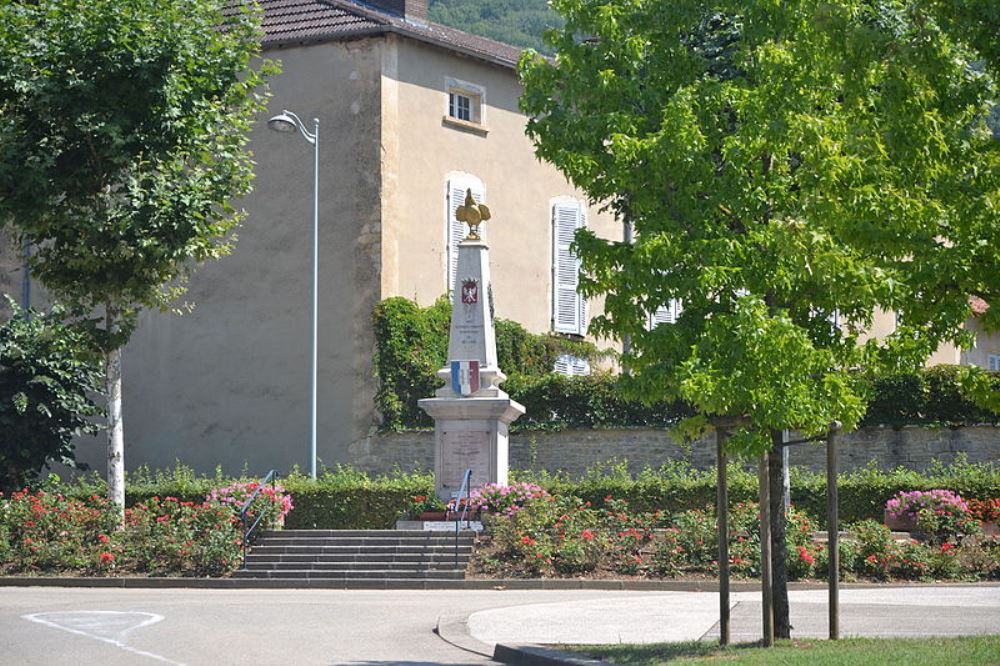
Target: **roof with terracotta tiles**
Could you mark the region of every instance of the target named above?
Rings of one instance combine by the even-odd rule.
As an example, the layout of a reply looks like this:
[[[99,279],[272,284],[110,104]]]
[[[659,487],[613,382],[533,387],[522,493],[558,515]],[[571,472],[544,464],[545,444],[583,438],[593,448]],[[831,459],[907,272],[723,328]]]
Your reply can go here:
[[[265,49],[294,44],[330,41],[393,33],[508,67],[514,67],[521,53],[520,48],[435,23],[409,19],[381,11],[368,5],[350,0],[259,0],[264,13],[262,26],[264,33],[262,43]]]

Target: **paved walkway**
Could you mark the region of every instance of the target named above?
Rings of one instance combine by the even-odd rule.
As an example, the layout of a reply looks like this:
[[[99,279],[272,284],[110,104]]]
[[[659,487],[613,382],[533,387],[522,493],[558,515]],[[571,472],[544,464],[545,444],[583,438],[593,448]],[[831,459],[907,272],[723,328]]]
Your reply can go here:
[[[606,598],[534,604],[477,611],[466,618],[465,626],[468,636],[488,649],[497,643],[531,644],[560,643],[594,644],[626,642],[645,643],[718,638],[718,595],[712,593],[670,592],[640,595],[621,594]],[[1000,586],[921,586],[841,589],[840,636],[894,637],[911,636],[950,636],[980,634],[1000,634]],[[791,619],[794,637],[828,637],[827,590],[790,591]],[[742,592],[731,595],[731,634],[734,642],[758,640],[761,634],[760,593]]]

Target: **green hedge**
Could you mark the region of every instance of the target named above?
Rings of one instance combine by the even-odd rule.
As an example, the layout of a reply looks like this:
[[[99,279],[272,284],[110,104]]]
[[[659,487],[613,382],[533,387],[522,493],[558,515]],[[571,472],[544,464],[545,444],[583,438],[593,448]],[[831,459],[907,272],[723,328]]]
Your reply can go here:
[[[341,465],[313,480],[296,472],[278,481],[293,497],[294,508],[286,520],[286,529],[388,529],[412,506],[414,496],[433,494],[433,476],[426,473],[401,473],[374,477]],[[601,507],[608,496],[627,500],[635,510],[663,510],[674,513],[715,504],[716,490],[715,469],[697,470],[686,463],[675,462],[656,470],[646,470],[633,477],[624,464],[597,466],[581,479],[524,472],[513,474],[518,480],[537,482],[553,494],[575,496]],[[901,490],[950,489],[968,499],[1000,498],[1000,467],[989,463],[971,464],[961,460],[949,465],[936,464],[924,473],[903,469],[885,471],[873,466],[840,475],[838,485],[842,525],[869,518],[882,521],[885,502]],[[126,489],[128,505],[151,498],[172,496],[185,501],[201,501],[211,488],[227,485],[235,481],[220,474],[208,477],[195,475],[189,468],[179,465],[173,471],[132,474]],[[826,475],[799,468],[792,468],[792,502],[822,524],[825,520]],[[735,463],[727,471],[731,502],[757,501],[757,474]],[[49,481],[42,486],[47,490],[73,496],[104,495],[104,482],[92,475],[70,484]]]
[[[623,398],[616,376],[601,372],[588,377],[568,377],[551,373],[557,358],[564,353],[595,361],[608,354],[588,343],[553,335],[534,335],[515,322],[497,319],[496,326],[499,365],[509,376],[503,388],[516,400],[527,406],[527,414],[512,425],[513,431],[611,427],[668,426],[693,412],[683,403],[658,403],[651,405]],[[426,309],[405,298],[396,297],[379,302],[372,316],[376,341],[375,368],[379,383],[376,400],[383,430],[433,427],[432,420],[416,405],[419,399],[432,396],[441,383],[435,374],[446,363],[451,304],[443,297]],[[967,369],[960,366],[940,366],[866,381],[871,404],[862,425],[934,425],[950,427],[982,423],[997,423],[1000,416],[979,406],[972,397],[964,380]],[[994,388],[1000,392],[1000,373],[992,373]]]
[[[647,470],[634,477],[629,475],[624,465],[595,469],[579,480],[523,473],[517,479],[536,482],[553,494],[574,495],[601,507],[607,497],[627,500],[634,509],[646,511],[660,509],[673,513],[716,505],[716,469],[696,470],[685,463],[674,463],[658,470]],[[900,491],[942,488],[954,491],[967,499],[983,499],[1000,497],[1000,467],[989,463],[971,464],[962,459],[950,465],[935,464],[924,473],[900,468],[890,471],[880,470],[875,465],[839,475],[838,482],[840,523],[844,525],[865,519],[882,521],[885,502]],[[825,526],[826,504],[826,474],[811,472],[803,468],[793,468],[791,476],[792,503]],[[756,501],[758,490],[756,473],[734,462],[726,471],[731,503]]]
[[[984,423],[997,424],[1000,416],[978,405],[971,396],[964,380],[968,368],[952,365],[939,365],[915,372],[897,374],[877,379],[871,383],[871,397],[863,425],[887,425],[895,427],[906,425],[932,425],[950,427]],[[1000,373],[991,373],[993,389],[1000,392]]]

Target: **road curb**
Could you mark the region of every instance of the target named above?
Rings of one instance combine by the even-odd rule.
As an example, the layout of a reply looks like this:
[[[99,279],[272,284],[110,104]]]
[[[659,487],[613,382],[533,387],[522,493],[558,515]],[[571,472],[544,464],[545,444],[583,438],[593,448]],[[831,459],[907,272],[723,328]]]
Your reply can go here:
[[[13,576],[0,578],[0,587],[75,587],[120,588],[274,589],[457,590],[578,590],[718,592],[718,583],[713,581],[588,580],[580,579],[500,579],[432,580],[377,579],[365,580],[313,579],[191,578],[169,577],[72,577]],[[840,589],[866,589],[888,587],[1000,587],[1000,582],[982,582],[906,583],[841,583]],[[827,590],[826,584],[821,582],[793,582],[788,585],[788,590]],[[760,583],[755,581],[733,582],[730,587],[731,592],[751,592],[760,590]]]
[[[600,666],[607,663],[602,661],[581,657],[575,654],[556,650],[536,645],[501,644],[497,643],[492,658],[496,661],[523,666]]]

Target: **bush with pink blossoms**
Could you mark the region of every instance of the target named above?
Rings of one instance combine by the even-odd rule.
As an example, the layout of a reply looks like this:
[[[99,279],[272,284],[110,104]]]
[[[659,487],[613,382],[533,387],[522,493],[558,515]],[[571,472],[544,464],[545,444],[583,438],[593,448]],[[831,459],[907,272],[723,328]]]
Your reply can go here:
[[[509,485],[487,484],[473,491],[471,495],[470,504],[473,509],[495,514],[501,514],[509,516],[521,509],[530,501],[548,496],[548,492],[536,484],[521,482],[517,482]]]
[[[234,483],[228,486],[212,489],[206,497],[206,501],[224,504],[232,507],[237,518],[243,507],[256,491],[260,489],[247,512],[248,525],[252,524],[261,515],[260,528],[267,529],[280,529],[284,524],[285,518],[293,507],[292,498],[281,485],[275,484],[262,486],[256,481]]]
[[[914,521],[918,529],[931,537],[933,541],[941,542],[967,535],[976,534],[980,531],[979,523],[970,512],[968,504],[961,496],[949,490],[941,489],[901,492],[886,502],[886,512],[890,517],[903,520],[909,519]]]

